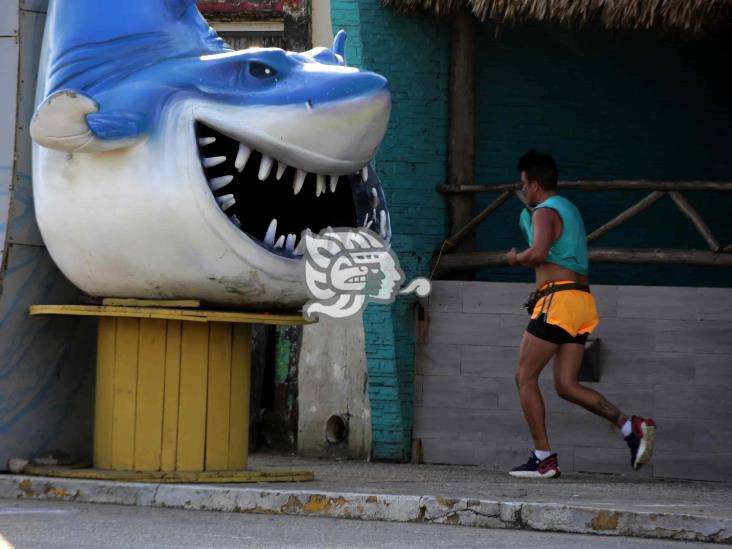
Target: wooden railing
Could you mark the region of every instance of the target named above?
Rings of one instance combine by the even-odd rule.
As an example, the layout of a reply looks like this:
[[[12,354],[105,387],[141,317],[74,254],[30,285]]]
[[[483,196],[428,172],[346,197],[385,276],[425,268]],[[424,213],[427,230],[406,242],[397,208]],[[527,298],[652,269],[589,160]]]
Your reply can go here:
[[[722,246],[697,210],[691,205],[681,193],[688,191],[732,192],[732,183],[702,181],[688,182],[612,181],[560,181],[559,189],[577,189],[586,191],[647,190],[651,192],[642,199],[590,233],[587,238],[589,244],[638,215],[667,194],[679,209],[692,223],[707,243],[709,250],[680,249],[639,249],[588,247],[590,262],[637,264],[691,265],[732,267],[732,243]],[[454,196],[464,193],[493,192],[501,193],[490,204],[463,226],[455,229],[452,234],[444,243],[433,261],[433,275],[438,276],[454,272],[487,267],[508,265],[505,252],[450,252],[482,222],[513,196],[527,204],[520,190],[521,183],[499,185],[462,185],[458,186],[442,185],[437,187],[438,192]]]

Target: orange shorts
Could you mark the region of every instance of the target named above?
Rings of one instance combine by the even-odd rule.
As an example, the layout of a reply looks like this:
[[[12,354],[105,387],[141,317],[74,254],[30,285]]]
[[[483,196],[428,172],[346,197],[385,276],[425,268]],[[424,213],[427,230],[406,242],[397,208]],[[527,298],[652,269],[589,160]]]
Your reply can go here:
[[[546,323],[558,326],[574,337],[579,334],[590,333],[599,325],[599,319],[594,298],[590,293],[580,290],[561,290],[540,298],[535,305],[531,314],[531,319],[537,319],[545,315],[542,319]],[[572,283],[572,281],[554,281],[542,286],[539,291],[546,289],[550,285]]]

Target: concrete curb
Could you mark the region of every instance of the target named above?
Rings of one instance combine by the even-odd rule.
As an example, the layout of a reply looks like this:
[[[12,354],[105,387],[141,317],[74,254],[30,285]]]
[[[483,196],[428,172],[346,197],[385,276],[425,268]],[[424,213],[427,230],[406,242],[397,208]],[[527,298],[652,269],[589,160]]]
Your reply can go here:
[[[291,515],[457,525],[492,528],[528,529],[532,530],[727,543],[732,544],[732,519],[685,514],[639,512],[629,510],[545,503],[508,502],[428,496],[326,492],[295,489],[274,490],[249,487],[177,485],[67,479],[3,474],[0,478],[0,498],[14,499],[23,498],[215,511]]]

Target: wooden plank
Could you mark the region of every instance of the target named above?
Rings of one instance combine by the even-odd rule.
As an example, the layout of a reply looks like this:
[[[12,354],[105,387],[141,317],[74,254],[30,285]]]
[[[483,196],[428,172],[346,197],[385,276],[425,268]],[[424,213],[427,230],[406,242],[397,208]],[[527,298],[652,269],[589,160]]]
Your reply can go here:
[[[696,209],[677,191],[669,193],[672,199],[677,206],[692,222],[707,243],[712,252],[720,252],[722,248],[714,236],[712,232]]]
[[[456,246],[471,231],[504,203],[515,194],[511,191],[504,191],[488,206],[475,217],[445,241],[444,249],[448,250]]]
[[[174,309],[131,307],[122,307],[83,305],[31,305],[30,310],[30,315],[54,314],[59,315],[84,316],[106,316],[132,318],[149,318],[175,320],[183,320],[193,322],[224,322],[253,323],[279,325],[295,325],[310,324],[315,322],[306,320],[299,314],[278,314],[186,309]]]
[[[161,454],[161,469],[165,471],[175,470],[177,459],[178,421],[181,355],[181,335],[182,325],[181,321],[166,321],[165,381],[163,413],[162,449]]]
[[[715,191],[732,192],[732,182],[691,181],[679,182],[667,182],[636,180],[592,181],[577,180],[579,181],[558,181],[558,187],[568,189],[576,189],[590,191],[635,190],[682,191]],[[521,183],[508,183],[491,185],[480,184],[472,185],[437,185],[437,191],[443,193],[501,192],[507,190],[521,189]]]
[[[646,209],[663,197],[667,193],[660,191],[654,191],[637,203],[624,211],[597,229],[587,236],[587,243],[591,242],[603,236],[615,228],[619,226]]]
[[[138,307],[157,307],[180,308],[200,308],[201,304],[200,300],[147,300],[139,299],[117,298],[104,298],[102,301],[103,306],[115,306]]]
[[[209,326],[205,324],[191,323],[183,323],[181,343],[181,360],[178,435],[176,462],[176,470],[199,471],[204,470],[205,460],[206,403],[207,387],[208,339]]]
[[[112,318],[101,318],[98,325],[96,385],[94,427],[93,462],[95,467],[105,469],[112,468],[112,444],[113,424],[115,357],[116,329],[117,320]]]
[[[208,472],[202,471],[152,471],[148,472],[128,471],[114,471],[84,468],[78,469],[61,466],[42,466],[28,465],[25,470],[27,474],[39,476],[82,479],[154,483],[214,483],[218,484],[227,483],[295,482],[310,481],[315,480],[312,471],[279,469],[254,471],[240,470],[232,470]]]
[[[249,414],[251,382],[251,327],[247,324],[238,324],[233,326],[232,360],[230,399],[229,462],[227,466],[231,469],[246,469],[248,462]]]
[[[165,370],[166,332],[166,320],[140,319],[139,354],[137,384],[137,397],[135,427],[135,446],[134,469],[144,471],[152,471],[161,469],[162,432]]]
[[[206,447],[205,470],[209,471],[228,470],[229,431],[230,396],[232,351],[232,323],[216,323],[210,325],[209,340],[207,413],[206,420]]]
[[[119,318],[117,322],[115,354],[114,395],[113,418],[112,468],[128,470],[133,468],[134,464],[135,424],[138,355],[139,319]]]
[[[719,267],[732,267],[732,254],[721,253],[717,254],[706,250],[668,249],[627,249],[601,248],[597,247],[588,249],[589,261],[593,263],[647,264],[668,264],[710,266]],[[435,269],[435,275],[439,276],[448,273],[478,268],[508,265],[505,252],[474,252],[472,253],[455,253],[443,255]]]

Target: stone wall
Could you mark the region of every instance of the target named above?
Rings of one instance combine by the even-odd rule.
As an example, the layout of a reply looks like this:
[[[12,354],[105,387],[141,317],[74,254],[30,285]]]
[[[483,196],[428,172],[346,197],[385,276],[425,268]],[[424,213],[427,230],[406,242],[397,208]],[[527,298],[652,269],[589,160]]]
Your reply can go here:
[[[629,453],[619,433],[604,420],[559,398],[553,390],[551,365],[543,372],[541,384],[547,410],[547,425],[553,450],[559,451],[561,470],[709,480],[732,480],[729,463],[732,458],[732,330],[732,289],[594,285],[592,289],[602,321],[595,335],[601,343],[601,377],[599,383],[588,383],[628,414],[650,416],[658,422],[656,451],[652,463],[635,473],[629,466]],[[532,286],[526,284],[446,281],[435,283],[429,302],[429,325],[426,343],[418,346],[416,363],[414,439],[420,441],[424,462],[468,464],[505,470],[524,461],[533,446],[520,406],[514,379],[520,340],[529,317],[521,306]]]

